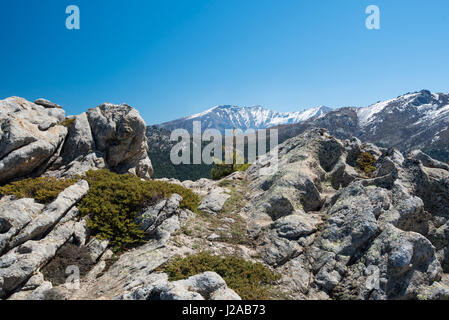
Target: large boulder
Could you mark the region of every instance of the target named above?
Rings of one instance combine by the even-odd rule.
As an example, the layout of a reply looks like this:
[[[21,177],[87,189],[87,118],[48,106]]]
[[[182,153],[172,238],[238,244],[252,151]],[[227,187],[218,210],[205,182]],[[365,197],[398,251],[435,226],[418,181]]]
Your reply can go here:
[[[344,280],[340,283],[336,290],[341,298],[349,298],[381,300],[386,299],[417,299],[427,287],[434,284],[441,279],[442,271],[435,254],[435,249],[429,240],[417,233],[401,231],[388,223],[382,232],[372,243],[357,263],[351,265]]]
[[[153,172],[151,162],[147,155],[148,149],[145,133],[146,127],[137,110],[125,104],[119,105],[103,104],[80,115],[65,118],[65,112],[56,104],[44,99],[37,99],[34,104],[22,98],[13,97],[0,101],[0,184],[6,183],[14,179],[45,174],[57,177],[73,177],[91,169],[102,169],[106,168],[121,173],[131,173],[148,180]]]
[[[119,105],[107,104],[103,104],[96,108],[91,109],[87,112],[87,116],[92,132],[95,141],[96,149],[104,155],[106,162],[111,169],[121,172],[129,172],[143,178],[149,178],[152,173],[152,169],[151,162],[147,154],[148,148],[146,134],[145,136],[146,127],[145,123],[137,110],[125,104]]]
[[[140,287],[117,298],[127,300],[241,300],[237,293],[231,289],[227,287],[226,283],[219,275],[214,272],[204,272],[204,273],[196,275],[184,280],[169,282],[165,274],[159,274],[159,276],[154,278],[153,283],[144,287]]]
[[[137,110],[125,104],[119,105],[103,104],[95,108],[90,109],[86,112],[72,118],[73,122],[69,129],[68,135],[60,156],[52,167],[51,176],[73,176],[92,169],[102,169],[106,168],[119,173],[131,173],[148,180],[153,172],[151,162],[147,154],[148,150],[147,139],[145,135],[146,128],[145,123]]]
[[[449,252],[447,245],[449,238],[449,197],[449,172],[446,164],[437,161],[417,150],[405,157],[395,149],[382,149],[354,138],[343,142],[330,136],[323,130],[309,130],[283,143],[278,148],[278,170],[269,176],[260,174],[272,155],[261,157],[247,172],[249,183],[248,203],[244,209],[251,230],[250,235],[262,260],[283,274],[281,282],[284,286],[282,291],[292,297],[303,299],[396,299],[443,298],[447,296],[448,286],[440,280],[449,269]],[[377,160],[374,165],[376,169],[369,178],[357,166],[357,159],[364,152],[372,154]],[[290,281],[289,276],[296,278]]]
[[[32,174],[38,174],[45,170],[56,158],[67,134],[67,129],[59,123],[65,119],[65,114],[63,110],[56,108],[48,108],[29,102],[24,99],[16,97],[12,97],[7,99],[0,101],[0,184],[5,183],[15,178],[19,178]]]

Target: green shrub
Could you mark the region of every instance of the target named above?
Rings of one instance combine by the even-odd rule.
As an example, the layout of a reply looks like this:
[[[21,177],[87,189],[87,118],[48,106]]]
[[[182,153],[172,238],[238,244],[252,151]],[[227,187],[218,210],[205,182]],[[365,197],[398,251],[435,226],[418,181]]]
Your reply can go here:
[[[374,165],[375,161],[376,163],[376,158],[371,154],[367,152],[362,152],[356,161],[358,167],[365,173],[369,175],[371,175],[376,169]]]
[[[233,136],[232,147],[227,148],[223,145],[223,151],[222,156],[227,159],[231,159],[233,163],[225,163],[225,161],[221,161],[216,159],[214,166],[211,170],[211,178],[214,180],[219,180],[235,172],[240,171],[246,171],[252,164],[245,164],[245,159],[244,154],[238,152],[237,147],[237,138],[235,128],[233,131]]]
[[[181,280],[208,271],[213,271],[220,275],[226,282],[229,287],[234,290],[245,300],[263,300],[271,298],[268,286],[272,284],[280,278],[279,276],[261,263],[253,263],[244,259],[231,256],[223,257],[212,255],[206,252],[202,252],[195,255],[191,255],[184,258],[176,257],[163,266],[160,270],[167,273],[170,281]]]
[[[234,172],[232,166],[233,165],[223,164],[216,164],[211,170],[211,178],[214,180],[218,180],[231,174]]]
[[[159,200],[170,197],[172,194],[176,193],[183,197],[181,207],[196,211],[199,202],[199,198],[192,191],[181,186],[159,181],[143,181],[139,178],[133,175],[127,174],[121,175],[105,170],[100,170],[96,171],[88,171],[83,178],[88,181],[90,188],[88,193],[79,203],[78,208],[83,216],[88,216],[88,226],[96,237],[100,239],[109,239],[115,251],[120,251],[128,246],[142,243],[145,235],[135,222],[136,214],[146,207],[153,204]]]
[[[135,222],[136,215],[139,211],[161,199],[167,198],[176,193],[183,197],[180,207],[189,209],[196,212],[200,200],[192,191],[181,186],[160,181],[144,181],[133,175],[127,174],[121,175],[104,170],[89,171],[83,176],[76,179],[59,179],[48,177],[42,177],[22,180],[0,187],[0,196],[11,195],[17,198],[34,198],[38,203],[47,204],[57,198],[58,194],[81,178],[87,180],[90,188],[87,194],[78,204],[78,208],[83,216],[88,216],[88,226],[99,239],[109,239],[115,251],[120,251],[129,245],[141,243],[144,237],[144,233]]]
[[[11,195],[17,198],[34,198],[38,203],[47,204],[55,200],[59,193],[76,182],[76,179],[58,179],[50,177],[40,177],[38,178],[33,178],[17,181],[7,185],[0,187],[0,196]]]
[[[245,171],[252,165],[250,164],[233,164],[235,165],[230,164],[218,163],[220,164],[215,164],[215,165],[211,170],[211,176],[213,180],[219,180],[235,172],[240,171]]]

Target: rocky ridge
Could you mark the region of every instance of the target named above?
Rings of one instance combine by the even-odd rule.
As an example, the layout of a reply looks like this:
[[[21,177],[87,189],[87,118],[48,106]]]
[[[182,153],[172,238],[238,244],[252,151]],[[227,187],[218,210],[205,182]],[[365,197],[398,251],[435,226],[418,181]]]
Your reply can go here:
[[[84,219],[80,219],[76,205],[89,189],[88,182],[81,180],[64,190],[52,203],[43,206],[32,199],[16,199],[7,195],[0,199],[0,299],[170,299],[194,300],[209,299],[241,299],[216,272],[201,273],[184,280],[170,281],[168,275],[159,268],[174,257],[208,251],[221,256],[237,256],[246,260],[261,263],[281,276],[271,289],[272,298],[291,299],[449,299],[449,253],[448,249],[449,203],[449,166],[416,149],[405,156],[397,150],[383,148],[352,138],[341,140],[331,136],[325,129],[310,129],[278,146],[279,170],[271,176],[260,175],[274,153],[262,157],[245,172],[237,172],[217,182],[206,179],[195,181],[162,180],[189,188],[201,197],[200,211],[195,213],[180,206],[183,197],[176,194],[150,205],[138,214],[136,220],[146,235],[146,243],[116,256],[108,247],[108,242],[91,237]],[[57,145],[49,143],[47,150],[63,150],[68,141],[78,141],[75,153],[89,156],[91,149],[111,168],[140,175],[141,152],[147,149],[141,143],[141,131],[126,131],[127,115],[136,113],[124,106],[105,105],[78,117],[68,131],[59,124],[65,117],[58,108],[46,108],[11,97],[7,104],[21,110],[47,115],[54,122],[51,133],[44,130],[39,137],[46,142],[64,140]],[[55,160],[48,163],[53,154],[46,153],[46,160],[26,161],[30,143],[19,129],[21,125],[16,112],[3,118],[2,133],[2,150],[17,151],[15,156],[22,165],[20,174],[1,176],[6,181],[40,172],[55,176],[70,176],[80,168],[92,168],[85,156],[76,156],[77,166],[63,166],[65,156],[70,160],[74,155],[59,151]],[[86,248],[94,267],[81,278],[77,290],[46,280],[43,270],[63,246],[69,244]],[[369,153],[375,157],[375,172],[368,174],[358,168],[357,160],[362,153]],[[120,152],[121,148],[109,149],[105,141],[117,138],[131,153]],[[92,139],[83,139],[89,135],[79,133],[91,125]],[[30,129],[42,131],[30,120],[24,121]],[[13,150],[6,141],[27,141],[27,145],[15,142]],[[95,141],[95,149],[85,141]]]

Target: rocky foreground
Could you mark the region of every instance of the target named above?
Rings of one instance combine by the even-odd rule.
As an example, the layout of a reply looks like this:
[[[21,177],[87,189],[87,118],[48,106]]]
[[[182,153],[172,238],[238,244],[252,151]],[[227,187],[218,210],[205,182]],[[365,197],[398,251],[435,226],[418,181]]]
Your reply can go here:
[[[80,217],[77,205],[89,190],[89,184],[81,179],[63,191],[49,204],[41,204],[32,199],[19,199],[4,195],[0,200],[0,299],[74,299],[167,299],[171,300],[240,299],[239,295],[217,273],[210,271],[172,282],[161,267],[174,257],[208,251],[219,256],[234,256],[262,264],[280,276],[270,289],[272,299],[449,299],[449,165],[435,160],[420,151],[414,151],[405,156],[393,149],[382,149],[370,144],[363,144],[356,138],[344,141],[334,138],[323,129],[312,129],[288,140],[278,147],[279,169],[273,176],[260,176],[259,172],[267,163],[271,155],[266,155],[244,172],[237,172],[219,181],[202,179],[197,182],[165,180],[192,190],[202,199],[196,213],[181,207],[182,196],[176,194],[150,205],[137,215],[136,220],[148,236],[144,244],[116,255],[110,250],[108,240],[102,241],[91,236],[85,218]],[[105,104],[76,117],[66,118],[63,110],[48,101],[29,102],[18,97],[0,101],[0,183],[5,184],[18,179],[41,176],[74,177],[90,169],[108,169],[122,173],[131,173],[148,180],[152,171],[147,152],[144,123],[137,111],[126,105],[117,106]],[[46,280],[43,270],[55,260],[62,248],[68,245],[85,248],[93,264],[80,280],[79,286],[75,288]],[[357,160],[365,152],[375,157],[374,172],[367,174],[358,167]]]

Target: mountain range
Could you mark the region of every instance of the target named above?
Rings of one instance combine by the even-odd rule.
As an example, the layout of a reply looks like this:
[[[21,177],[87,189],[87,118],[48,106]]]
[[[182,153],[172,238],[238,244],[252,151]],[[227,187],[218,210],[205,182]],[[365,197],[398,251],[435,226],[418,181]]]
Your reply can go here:
[[[201,121],[203,130],[210,128],[219,129],[222,133],[226,129],[238,128],[244,131],[248,129],[278,129],[279,144],[310,129],[317,128],[325,128],[331,134],[341,139],[357,138],[364,142],[370,142],[384,148],[394,147],[404,153],[417,149],[421,149],[434,158],[444,162],[449,162],[449,93],[432,93],[426,89],[418,92],[407,93],[396,98],[378,102],[366,107],[344,107],[336,109],[331,109],[327,107],[320,107],[303,111],[287,113],[281,113],[258,106],[252,107],[218,106],[201,113],[158,125],[147,127],[147,135],[150,155],[158,177],[164,177],[195,180],[204,177],[209,177],[210,166],[206,165],[184,166],[185,165],[173,166],[169,160],[170,151],[175,142],[170,142],[170,131],[179,128],[191,131],[193,121]]]
[[[78,115],[66,117],[64,110],[56,104],[42,99],[31,102],[15,96],[0,101],[0,300],[156,300],[433,300],[449,300],[449,164],[437,161],[418,149],[404,155],[395,149],[384,149],[350,136],[344,140],[332,136],[321,126],[345,136],[352,130],[364,139],[382,139],[383,143],[403,146],[431,134],[428,146],[441,138],[441,130],[447,123],[447,95],[421,91],[361,109],[347,108],[329,112],[324,116],[280,128],[311,128],[279,144],[276,153],[266,153],[244,170],[225,173],[216,181],[209,179],[186,180],[156,179],[153,173],[170,174],[158,162],[172,163],[167,159],[153,157],[158,145],[162,157],[170,153],[170,131],[146,126],[138,111],[130,106],[105,103]],[[205,168],[186,165],[182,169],[191,177],[193,171]],[[273,174],[261,174],[276,163]],[[67,278],[70,268],[74,278]]]
[[[388,100],[376,103],[365,108],[345,107],[331,111],[322,117],[290,125],[282,125],[274,127],[278,129],[281,142],[297,135],[311,128],[325,128],[332,134],[341,139],[356,137],[365,142],[370,142],[385,148],[393,147],[405,153],[416,149],[420,149],[437,159],[445,162],[449,161],[449,93],[432,93],[426,89],[418,92],[410,93]]]
[[[193,127],[193,122],[200,121],[202,126],[202,130],[209,129],[218,129],[224,134],[225,130],[240,129],[243,131],[250,130],[266,129],[277,125],[292,124],[314,119],[321,117],[331,110],[330,108],[323,106],[302,111],[280,113],[260,106],[246,107],[242,107],[227,105],[222,106],[217,106],[203,112],[172,121],[161,124],[157,126],[171,131],[175,129],[185,129],[192,133]]]

